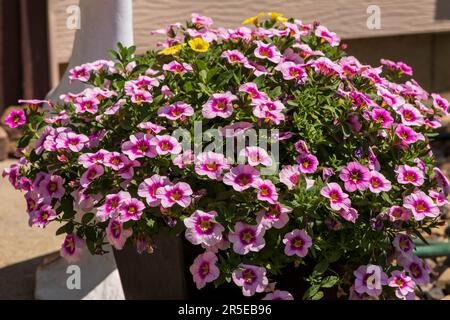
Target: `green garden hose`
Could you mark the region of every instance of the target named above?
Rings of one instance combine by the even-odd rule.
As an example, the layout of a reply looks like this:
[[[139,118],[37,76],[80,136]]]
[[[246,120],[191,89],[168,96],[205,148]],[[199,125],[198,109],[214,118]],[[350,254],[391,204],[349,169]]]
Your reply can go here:
[[[431,257],[446,256],[450,256],[450,242],[429,242],[429,244],[426,244],[421,241],[413,241],[416,245],[414,252],[417,256],[422,257]]]

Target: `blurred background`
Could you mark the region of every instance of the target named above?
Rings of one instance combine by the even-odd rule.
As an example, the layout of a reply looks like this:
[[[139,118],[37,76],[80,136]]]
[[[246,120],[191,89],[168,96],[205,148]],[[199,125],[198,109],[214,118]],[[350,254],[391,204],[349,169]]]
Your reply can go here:
[[[154,47],[159,38],[150,35],[150,31],[164,27],[171,23],[178,22],[185,23],[193,12],[212,17],[216,26],[237,28],[243,20],[260,12],[275,11],[301,20],[305,23],[319,22],[340,35],[348,46],[347,52],[362,61],[378,67],[380,58],[403,61],[414,68],[414,77],[425,90],[441,93],[447,100],[450,96],[450,1],[446,0],[283,0],[133,0],[133,17],[134,39],[139,54]],[[3,119],[10,110],[16,107],[18,99],[43,99],[49,91],[58,84],[70,60],[76,28],[69,27],[68,21],[73,13],[73,6],[78,4],[78,0],[0,0],[0,113]],[[0,183],[0,298],[32,299],[34,290],[35,272],[45,257],[47,262],[53,260],[62,240],[53,235],[58,226],[48,226],[51,230],[29,229],[23,196],[12,189],[7,181],[2,179]],[[450,265],[448,257],[430,259],[434,270],[435,283],[427,289],[430,299],[441,299],[450,293]],[[4,126],[0,127],[0,170],[14,162],[14,145],[20,133]],[[442,170],[450,177],[450,142],[444,138],[450,133],[450,121],[446,118],[440,139],[432,145]],[[435,240],[448,241],[449,230],[444,226],[430,237]]]

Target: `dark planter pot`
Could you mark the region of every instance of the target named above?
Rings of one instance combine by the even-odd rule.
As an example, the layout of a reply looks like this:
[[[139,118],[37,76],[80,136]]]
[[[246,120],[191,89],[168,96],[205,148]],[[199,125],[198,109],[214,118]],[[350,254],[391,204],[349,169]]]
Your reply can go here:
[[[126,247],[122,250],[114,252],[126,299],[182,299],[205,300],[228,300],[245,299],[245,301],[260,300],[264,294],[258,294],[250,298],[242,297],[241,289],[232,283],[222,285],[216,289],[212,284],[208,284],[203,289],[197,290],[190,274],[189,267],[197,255],[204,251],[198,246],[194,246],[181,237],[176,237],[168,235],[161,235],[155,241],[157,248],[153,254],[138,254],[134,247]],[[277,288],[289,291],[296,299],[301,298],[308,287],[307,283],[302,279],[302,275],[308,275],[312,270],[312,263],[308,263],[297,268],[288,267],[283,270],[282,275],[277,278]],[[335,299],[335,292],[326,292],[325,299]]]

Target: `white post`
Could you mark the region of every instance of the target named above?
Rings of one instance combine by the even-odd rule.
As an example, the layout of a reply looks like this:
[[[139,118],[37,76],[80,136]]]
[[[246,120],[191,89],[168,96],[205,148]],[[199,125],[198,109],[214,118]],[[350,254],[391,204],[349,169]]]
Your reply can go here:
[[[133,42],[132,0],[79,0],[81,20],[80,28],[76,32],[72,55],[67,69],[58,86],[48,93],[47,98],[55,101],[59,100],[60,95],[70,92],[77,93],[83,90],[87,86],[78,81],[70,83],[68,77],[70,68],[100,59],[109,59],[108,49],[115,48],[119,41],[125,46],[131,46]],[[102,256],[91,256],[86,249],[81,260],[75,264],[79,267],[81,278],[81,288],[67,288],[67,280],[71,275],[68,269],[69,265],[61,258],[45,263],[37,269],[35,296],[38,299],[125,299],[119,275],[111,248],[109,253]]]
[[[79,4],[80,10],[80,28],[76,31],[74,43],[71,56],[68,67],[63,76],[58,86],[48,93],[47,98],[55,101],[58,100],[60,95],[70,92],[77,93],[84,89],[85,85],[78,81],[69,84],[69,70],[74,67],[85,63],[100,59],[109,59],[107,51],[112,48],[115,49],[118,42],[120,42],[125,46],[129,46],[133,45],[132,0],[80,0]]]

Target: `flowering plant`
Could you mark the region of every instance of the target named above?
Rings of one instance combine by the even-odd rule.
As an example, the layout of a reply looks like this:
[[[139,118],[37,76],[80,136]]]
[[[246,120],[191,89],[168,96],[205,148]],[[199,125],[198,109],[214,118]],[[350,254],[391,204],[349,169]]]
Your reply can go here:
[[[126,243],[136,246],[139,252],[152,251],[153,237],[161,232],[182,235],[191,243],[205,248],[189,268],[198,290],[210,283],[234,282],[246,297],[265,292],[265,299],[292,299],[293,295],[275,283],[287,266],[311,265],[311,273],[297,275],[309,282],[309,288],[297,298],[320,299],[329,288],[338,287],[351,298],[414,299],[416,288],[429,280],[429,267],[413,253],[413,239],[439,224],[438,218],[450,188],[448,180],[435,165],[429,142],[449,106],[448,102],[437,94],[430,95],[413,80],[399,82],[403,76],[412,76],[412,69],[405,64],[382,59],[382,66],[373,68],[346,54],[338,36],[320,24],[311,25],[271,12],[266,20],[260,15],[244,21],[255,26],[234,29],[212,28],[212,19],[194,14],[185,27],[177,23],[155,33],[167,34],[167,40],[142,56],[135,56],[133,47],[111,51],[113,61],[100,60],[71,69],[70,78],[91,85],[78,94],[69,93],[61,97],[62,103],[43,101],[24,101],[30,108],[16,111],[5,119],[11,127],[21,127],[25,133],[17,145],[23,158],[4,172],[14,187],[25,191],[30,225],[42,227],[55,220],[63,224],[56,233],[66,235],[60,254],[74,262],[86,248],[93,254],[102,254],[107,243],[121,250]]]

